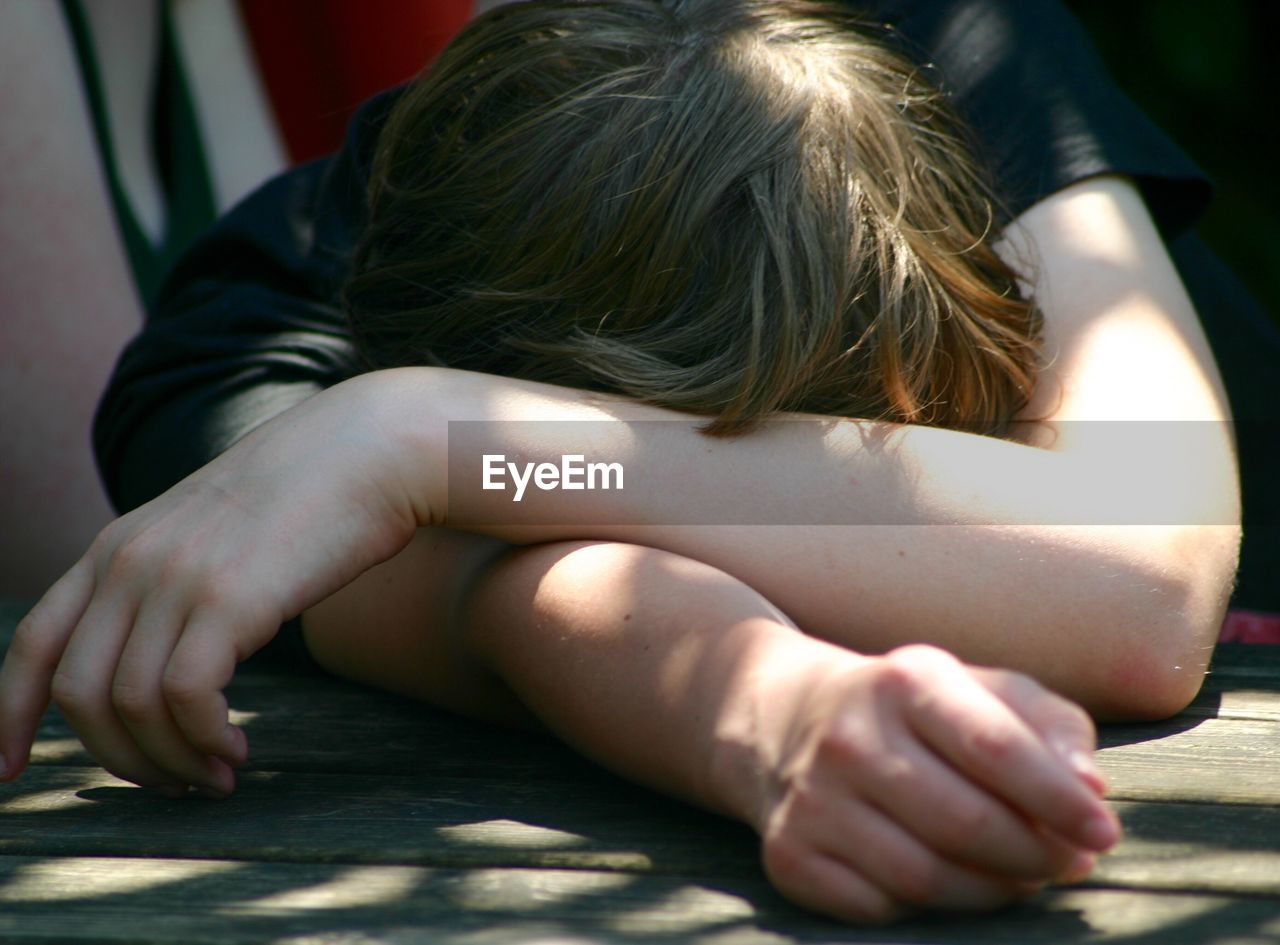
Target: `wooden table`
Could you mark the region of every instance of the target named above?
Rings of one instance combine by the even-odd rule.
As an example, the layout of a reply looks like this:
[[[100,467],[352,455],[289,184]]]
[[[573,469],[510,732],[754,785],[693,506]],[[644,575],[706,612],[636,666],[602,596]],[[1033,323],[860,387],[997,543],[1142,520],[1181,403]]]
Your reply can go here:
[[[1223,647],[1205,690],[1190,710],[1164,723],[1104,728],[1101,758],[1127,837],[1084,886],[1050,891],[1031,903],[989,917],[934,917],[875,932],[849,930],[794,909],[770,891],[758,867],[754,838],[746,829],[626,785],[549,742],[489,729],[327,678],[244,672],[229,690],[235,719],[249,734],[253,758],[230,801],[163,800],[114,779],[96,768],[55,711],[45,717],[30,769],[16,784],[0,785],[0,941],[171,943],[288,942],[501,945],[508,943],[682,943],[782,945],[793,942],[974,943],[1125,943],[1135,945],[1280,943],[1280,676],[1280,647]],[[6,641],[23,608],[0,601],[0,641]]]

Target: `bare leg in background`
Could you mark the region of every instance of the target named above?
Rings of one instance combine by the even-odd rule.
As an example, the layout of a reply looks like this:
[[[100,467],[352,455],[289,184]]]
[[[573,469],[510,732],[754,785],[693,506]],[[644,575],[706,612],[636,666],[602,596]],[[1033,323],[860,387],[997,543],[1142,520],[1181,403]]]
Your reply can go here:
[[[68,35],[58,3],[0,3],[0,111],[5,117],[0,147],[0,389],[0,595],[36,597],[81,555],[103,525],[113,517],[94,468],[89,438],[92,414],[120,349],[141,324],[141,311],[116,230]]]

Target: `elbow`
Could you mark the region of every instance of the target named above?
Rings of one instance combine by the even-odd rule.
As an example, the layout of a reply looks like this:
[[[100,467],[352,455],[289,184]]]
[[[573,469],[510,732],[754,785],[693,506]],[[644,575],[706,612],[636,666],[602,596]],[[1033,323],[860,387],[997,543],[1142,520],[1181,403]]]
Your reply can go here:
[[[1131,577],[1134,590],[1127,602],[1126,615],[1111,646],[1090,708],[1100,720],[1156,720],[1179,714],[1194,700],[1200,690],[1219,635],[1235,579],[1241,533],[1238,526],[1199,526],[1175,529],[1156,537],[1156,550],[1149,549]]]
[[[1099,695],[1089,701],[1087,708],[1096,719],[1103,722],[1131,722],[1160,720],[1177,715],[1189,706],[1199,692],[1205,677],[1211,649],[1207,649],[1202,653],[1172,658],[1167,654],[1133,646],[1119,655],[1102,676]]]

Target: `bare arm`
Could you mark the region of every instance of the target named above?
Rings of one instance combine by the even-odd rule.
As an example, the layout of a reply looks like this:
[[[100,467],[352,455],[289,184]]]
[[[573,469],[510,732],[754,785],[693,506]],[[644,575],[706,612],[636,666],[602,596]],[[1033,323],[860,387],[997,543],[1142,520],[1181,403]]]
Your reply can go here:
[[[1055,358],[1027,415],[1048,418],[1031,432],[1047,449],[948,431],[849,421],[779,425],[735,441],[708,440],[686,424],[642,428],[595,423],[589,428],[595,455],[623,463],[628,479],[621,493],[529,492],[522,503],[464,482],[444,491],[445,415],[416,408],[435,402],[453,418],[629,420],[676,416],[622,401],[521,382],[442,372],[389,372],[381,379],[415,415],[390,421],[421,436],[406,449],[403,477],[420,519],[517,541],[599,538],[651,545],[715,565],[764,593],[808,631],[859,649],[882,650],[910,640],[928,640],[970,659],[1025,670],[1102,714],[1157,715],[1177,711],[1197,690],[1229,592],[1239,534],[1234,459],[1220,381],[1188,301],[1134,190],[1119,179],[1101,179],[1076,186],[1031,210],[1019,223],[1038,247],[1036,290],[1046,302],[1048,345]],[[490,424],[468,431],[471,449],[549,462],[584,448],[573,424]],[[688,526],[682,522],[734,522],[766,505],[778,522],[858,521],[859,528]]]
[[[1101,782],[1091,763],[1093,730],[1083,712],[1014,673],[969,668],[936,649],[909,646],[885,657],[866,658],[803,635],[755,591],[712,567],[654,549],[606,543],[567,543],[520,549],[489,569],[474,591],[467,636],[474,649],[551,729],[584,752],[639,781],[739,817],[760,832],[765,870],[781,892],[801,904],[853,921],[883,921],[915,906],[980,911],[1025,894],[1056,878],[1079,878],[1118,835],[1116,822],[1096,793]]]
[[[1074,187],[1026,215],[1043,256],[1036,284],[1049,290],[1048,319],[1058,324],[1053,423],[1061,427],[1053,450],[936,430],[832,420],[824,436],[803,424],[723,443],[676,431],[662,453],[636,449],[624,424],[606,425],[623,440],[599,445],[636,467],[657,466],[656,490],[627,492],[622,510],[570,502],[555,528],[521,529],[513,506],[497,507],[509,524],[486,530],[522,541],[598,537],[647,544],[713,565],[764,593],[806,629],[868,652],[912,640],[935,641],[965,659],[1025,670],[1100,714],[1159,715],[1179,709],[1197,690],[1227,596],[1239,532],[1233,455],[1225,429],[1187,455],[1179,436],[1156,448],[1060,424],[1061,418],[1106,416],[1220,421],[1225,415],[1213,366],[1184,295],[1136,195],[1121,182],[1103,180]],[[239,660],[267,641],[280,621],[323,600],[408,545],[417,526],[446,523],[463,530],[496,510],[448,502],[445,452],[449,419],[654,418],[670,413],[573,391],[452,371],[411,369],[361,376],[310,399],[270,422],[164,496],[111,525],[19,628],[0,674],[0,747],[8,778],[20,772],[50,690],[97,757],[122,776],[146,784],[207,783],[229,791],[230,769],[245,754],[242,736],[228,725],[220,691]],[[805,522],[830,509],[870,511],[892,525],[845,528],[804,527],[744,535],[741,529],[617,524],[626,521],[674,522],[685,513],[731,515],[745,503],[773,502]],[[1165,525],[1064,526],[1098,489],[1163,508]],[[504,451],[557,456],[564,446],[551,439],[494,445]],[[1166,494],[1153,488],[1170,480],[1185,487]],[[1096,384],[1110,395],[1091,399]],[[496,495],[476,492],[482,506]]]
[[[65,570],[112,515],[86,445],[94,407],[116,354],[141,323],[141,309],[119,241],[62,12],[58,4],[0,4],[0,110],[5,127],[0,139],[0,392],[0,423],[7,449],[0,468],[0,593],[33,597]]]

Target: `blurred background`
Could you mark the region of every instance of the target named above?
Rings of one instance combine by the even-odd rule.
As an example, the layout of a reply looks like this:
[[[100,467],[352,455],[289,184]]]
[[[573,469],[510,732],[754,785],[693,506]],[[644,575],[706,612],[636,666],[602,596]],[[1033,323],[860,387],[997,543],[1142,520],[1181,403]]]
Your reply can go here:
[[[1201,165],[1217,185],[1217,197],[1200,232],[1253,291],[1274,320],[1280,319],[1280,188],[1270,179],[1276,156],[1262,149],[1259,130],[1273,106],[1270,93],[1278,90],[1269,28],[1275,3],[1256,0],[1064,0],[1086,28],[1120,86]],[[241,0],[239,5],[258,42],[264,37],[279,37],[259,60],[273,94],[308,75],[310,84],[293,98],[316,98],[315,76],[332,83],[331,106],[317,122],[289,124],[298,109],[277,109],[294,160],[324,152],[338,139],[352,103],[407,76],[410,65],[439,48],[474,9],[497,5],[494,0]],[[333,46],[288,42],[297,35],[299,17],[312,22],[316,36],[340,36],[353,41]],[[376,56],[353,57],[352,50],[379,50]],[[388,30],[386,24],[395,21],[401,28]]]
[[[1216,200],[1199,228],[1202,235],[1255,293],[1273,319],[1280,322],[1280,186],[1272,176],[1278,157],[1261,143],[1276,111],[1272,95],[1280,89],[1271,24],[1276,5],[1259,0],[1068,0],[1068,5],[1086,27],[1119,85],[1188,152],[1213,179],[1217,189]]]
[[[1201,165],[1217,185],[1217,197],[1200,232],[1251,289],[1274,319],[1280,319],[1280,190],[1269,178],[1276,158],[1257,144],[1272,89],[1279,90],[1268,42],[1273,3],[1258,0],[1064,0],[1086,28],[1120,86]],[[277,106],[276,112],[292,159],[305,159],[330,150],[339,139],[352,105],[376,90],[402,80],[476,10],[498,4],[492,0],[238,0],[259,51],[258,61]],[[328,108],[308,112],[297,105],[327,98]],[[309,22],[309,42],[298,42],[298,23]]]

